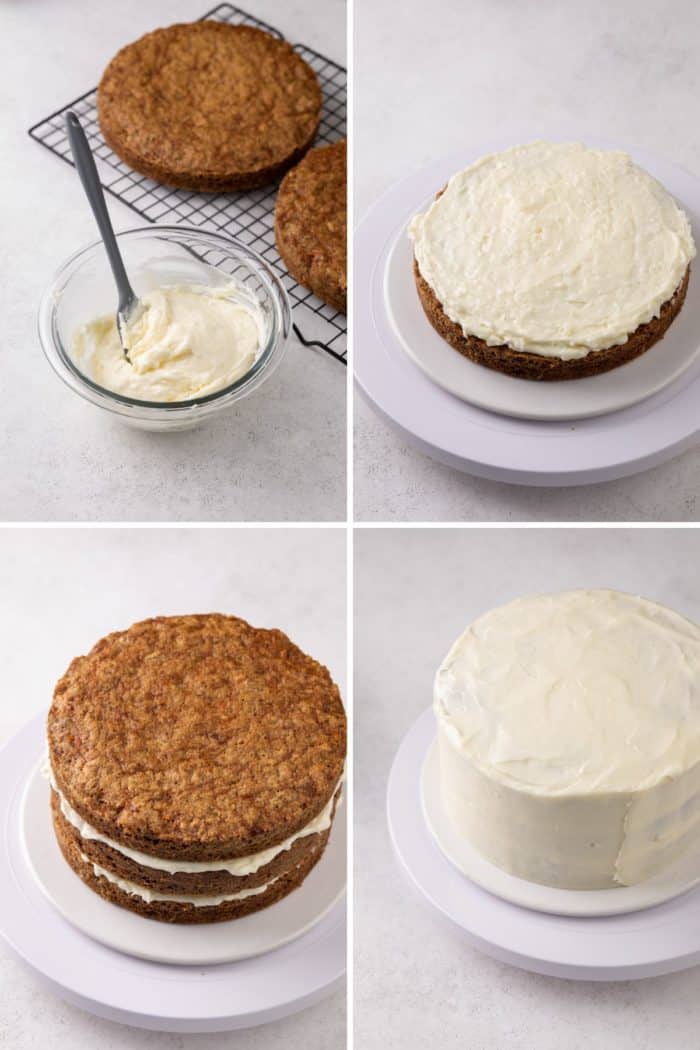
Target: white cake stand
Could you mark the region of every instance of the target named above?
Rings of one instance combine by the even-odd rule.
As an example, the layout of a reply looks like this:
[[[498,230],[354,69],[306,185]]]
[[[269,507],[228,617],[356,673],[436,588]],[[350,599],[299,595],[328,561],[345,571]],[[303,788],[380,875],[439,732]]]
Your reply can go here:
[[[340,900],[307,933],[267,954],[221,965],[171,966],[124,955],[81,933],[52,907],[27,866],[21,833],[21,806],[27,779],[45,747],[45,718],[40,715],[19,732],[0,753],[0,826],[4,843],[0,855],[0,933],[16,956],[49,988],[75,1005],[110,1020],[149,1029],[182,1032],[226,1031],[259,1025],[299,1011],[314,1004],[342,985],[345,971],[345,900]],[[145,937],[152,924],[144,919]]]
[[[604,377],[556,384],[525,383],[495,374],[463,360],[439,340],[416,305],[410,266],[405,264],[405,286],[400,286],[401,233],[410,219],[451,175],[479,156],[512,145],[512,140],[476,144],[435,162],[394,185],[371,210],[355,233],[354,297],[355,304],[354,371],[359,388],[371,405],[408,440],[427,454],[458,469],[493,480],[537,486],[567,486],[609,480],[637,473],[667,460],[696,443],[700,434],[700,363],[689,327],[700,310],[700,282],[694,274],[674,338],[685,342],[664,359],[662,344],[646,358],[619,369],[606,387]],[[630,150],[635,160],[660,180],[689,212],[697,232],[700,213],[700,182],[683,170],[638,150]],[[657,365],[665,359],[676,378],[666,385]],[[542,418],[551,412],[551,400],[561,400],[560,419]],[[609,406],[629,405],[617,411],[606,411],[606,398]],[[593,141],[588,144],[610,148],[610,143]],[[477,403],[468,402],[470,387]],[[530,388],[532,405],[526,404]]]
[[[473,883],[442,854],[422,815],[420,784],[422,767],[435,736],[433,712],[428,710],[414,724],[399,748],[390,774],[387,799],[389,828],[399,866],[413,888],[427,901],[450,927],[459,931],[474,947],[498,959],[530,971],[563,978],[607,981],[634,979],[680,971],[700,963],[700,925],[697,921],[700,893],[698,887],[657,906],[638,911],[601,917],[573,917],[533,910],[505,901]]]

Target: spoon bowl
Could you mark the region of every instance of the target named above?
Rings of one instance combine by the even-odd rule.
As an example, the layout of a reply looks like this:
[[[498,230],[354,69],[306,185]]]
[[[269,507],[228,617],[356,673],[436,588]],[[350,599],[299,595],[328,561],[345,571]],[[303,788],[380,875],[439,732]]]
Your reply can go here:
[[[208,285],[215,289],[235,282],[257,298],[265,316],[265,339],[250,371],[222,390],[192,401],[155,403],[144,401],[100,387],[77,366],[73,358],[74,335],[91,317],[108,314],[114,300],[112,272],[101,239],[84,246],[64,261],[44,291],[39,307],[38,325],[41,344],[49,364],[74,395],[127,424],[142,429],[165,432],[197,426],[221,413],[234,412],[241,402],[271,380],[284,357],[291,328],[291,308],[284,284],[272,266],[248,246],[232,238],[193,227],[154,225],[121,231],[116,235],[126,266],[144,295],[167,284]],[[272,395],[273,399],[281,396],[279,388]]]

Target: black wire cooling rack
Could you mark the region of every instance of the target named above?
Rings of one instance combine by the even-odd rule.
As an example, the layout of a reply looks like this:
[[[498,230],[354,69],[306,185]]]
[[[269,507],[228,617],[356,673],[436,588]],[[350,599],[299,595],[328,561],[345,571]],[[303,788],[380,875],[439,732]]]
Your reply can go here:
[[[103,188],[148,221],[169,224],[183,224],[227,234],[253,248],[279,273],[294,306],[294,330],[304,345],[318,347],[346,364],[347,346],[346,318],[295,281],[288,273],[276,250],[274,232],[274,209],[277,185],[245,192],[221,194],[207,194],[169,188],[133,171],[105,143],[98,125],[95,87],[29,128],[30,136],[71,165],[72,158],[64,126],[64,113],[70,109],[78,114],[93,151]],[[335,142],[346,135],[346,72],[343,67],[304,45],[294,45],[295,50],[308,62],[318,76],[324,99],[321,122],[316,144]],[[253,25],[283,39],[279,31],[231,4],[223,3],[199,19],[212,19],[236,25]]]

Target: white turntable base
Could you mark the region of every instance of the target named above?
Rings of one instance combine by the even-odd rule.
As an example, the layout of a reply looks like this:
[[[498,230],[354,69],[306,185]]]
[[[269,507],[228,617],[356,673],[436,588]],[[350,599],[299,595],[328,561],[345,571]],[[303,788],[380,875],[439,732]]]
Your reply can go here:
[[[696,888],[663,904],[626,914],[593,918],[576,918],[533,911],[507,902],[474,885],[445,858],[428,829],[421,811],[420,786],[421,769],[436,732],[431,709],[421,716],[403,740],[395,758],[389,780],[387,802],[390,833],[399,865],[412,886],[452,928],[456,928],[474,947],[500,960],[537,973],[563,978],[601,981],[637,979],[680,971],[700,963],[700,924],[697,920],[700,905],[700,889]]]
[[[179,1032],[226,1031],[255,1026],[287,1016],[314,1004],[342,986],[345,970],[345,900],[340,900],[313,928],[291,943],[258,957],[215,966],[170,966],[125,956],[85,936],[62,918],[47,901],[26,866],[20,832],[20,806],[26,779],[44,749],[44,715],[37,716],[0,753],[0,827],[4,846],[0,851],[0,933],[16,956],[27,965],[44,984],[71,1003],[107,1019],[149,1029]]]
[[[375,205],[354,234],[354,299],[355,303],[354,372],[361,392],[380,415],[425,453],[456,468],[488,479],[534,486],[561,486],[580,485],[628,476],[664,462],[697,443],[700,436],[700,359],[666,388],[630,408],[591,418],[558,422],[510,418],[463,402],[433,382],[407,355],[392,321],[385,297],[386,270],[396,238],[414,212],[454,173],[481,155],[512,145],[512,141],[482,142],[439,160],[393,186]],[[630,150],[634,160],[659,178],[689,212],[696,232],[700,213],[700,182],[687,172],[638,150]],[[588,144],[610,148],[611,143],[592,141]],[[532,140],[533,135],[524,132],[520,141]]]

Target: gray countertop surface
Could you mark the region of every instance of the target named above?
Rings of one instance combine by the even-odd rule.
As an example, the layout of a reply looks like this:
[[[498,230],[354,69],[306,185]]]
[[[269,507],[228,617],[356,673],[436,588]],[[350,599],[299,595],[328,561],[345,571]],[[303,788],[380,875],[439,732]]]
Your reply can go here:
[[[297,644],[327,666],[345,695],[346,667],[345,531],[341,528],[309,529],[98,529],[94,528],[8,529],[0,530],[0,633],[3,639],[4,686],[0,700],[0,748],[32,717],[48,709],[55,684],[73,657],[89,650],[102,635],[148,616],[217,611],[240,615],[257,626],[282,628]],[[257,1028],[230,1033],[179,1035],[127,1027],[93,1016],[60,999],[13,957],[0,937],[0,1046],[9,1050],[95,1050],[219,1050],[235,1046],[237,1050],[344,1050],[346,1006],[344,990],[297,1015]]]
[[[402,738],[419,715],[430,706],[433,674],[449,648],[470,620],[491,607],[529,592],[577,587],[608,587],[646,595],[700,621],[700,587],[696,574],[687,571],[700,558],[700,536],[696,530],[502,529],[360,530],[355,533],[355,713],[356,733],[355,822],[355,1025],[357,1050],[402,1050],[409,1047],[467,1048],[475,1050],[666,1050],[697,1046],[700,1009],[698,968],[670,976],[621,983],[568,981],[540,976],[502,964],[473,950],[456,930],[447,929],[425,901],[416,897],[394,862],[386,821],[386,785],[391,763]]]
[[[671,10],[661,0],[519,3],[515,0],[469,0],[437,0],[428,6],[418,0],[404,0],[399,17],[393,4],[356,0],[355,215],[360,220],[376,199],[398,179],[459,148],[460,144],[511,137],[585,140],[594,136],[638,147],[700,174],[700,138],[697,133],[698,68],[696,43],[700,36],[700,8],[690,0],[678,0]],[[355,394],[355,515],[364,521],[591,521],[698,520],[700,449],[694,449],[657,468],[628,479],[578,488],[548,489],[524,488],[473,478],[426,457],[395,433]]]
[[[294,337],[279,370],[261,389],[195,431],[161,435],[132,430],[78,398],[57,379],[43,358],[36,332],[37,302],[58,266],[75,250],[98,237],[95,224],[75,171],[28,137],[27,128],[96,85],[104,67],[119,47],[158,26],[197,18],[215,5],[204,0],[134,0],[98,5],[85,0],[26,1],[2,4],[0,195],[3,219],[0,259],[3,281],[3,411],[0,426],[0,520],[197,521],[343,520],[346,514],[346,368],[321,351],[304,348]],[[304,43],[345,65],[345,4],[340,0],[319,4],[309,0],[257,0],[242,6],[282,31],[291,41]],[[143,219],[125,205],[109,198],[109,208],[117,230],[145,224]]]

